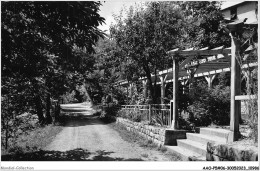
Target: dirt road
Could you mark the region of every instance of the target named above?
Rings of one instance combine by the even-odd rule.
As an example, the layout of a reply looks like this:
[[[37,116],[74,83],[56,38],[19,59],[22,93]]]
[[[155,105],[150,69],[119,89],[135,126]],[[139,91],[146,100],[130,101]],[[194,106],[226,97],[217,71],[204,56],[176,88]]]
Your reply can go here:
[[[93,109],[89,106],[80,104],[75,105],[60,106],[66,111],[75,116],[70,118],[65,125],[63,130],[57,135],[52,143],[47,146],[44,150],[48,151],[71,152],[74,150],[80,150],[80,151],[84,150],[89,154],[84,156],[86,160],[100,160],[98,161],[109,160],[111,161],[116,160],[132,160],[136,161],[140,160],[165,161],[170,159],[167,158],[158,151],[154,150],[148,150],[138,146],[137,144],[132,144],[123,140],[120,136],[119,133],[112,128],[108,125],[99,120],[97,116],[93,116]]]

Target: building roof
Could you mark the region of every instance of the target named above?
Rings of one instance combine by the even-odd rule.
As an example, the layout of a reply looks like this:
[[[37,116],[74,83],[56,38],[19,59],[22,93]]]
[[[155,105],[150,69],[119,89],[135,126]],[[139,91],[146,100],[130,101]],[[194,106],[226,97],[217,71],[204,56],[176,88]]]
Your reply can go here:
[[[245,1],[224,1],[221,6],[221,10],[224,10],[236,5],[240,4],[244,2],[247,2]]]

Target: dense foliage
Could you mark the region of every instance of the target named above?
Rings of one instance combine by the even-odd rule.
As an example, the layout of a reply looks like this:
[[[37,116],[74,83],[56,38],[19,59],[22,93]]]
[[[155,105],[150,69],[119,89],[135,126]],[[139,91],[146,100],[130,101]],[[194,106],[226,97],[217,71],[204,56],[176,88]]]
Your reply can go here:
[[[178,2],[182,10],[185,17],[185,30],[182,40],[183,45],[187,48],[195,47],[196,48],[201,48],[205,47],[214,48],[222,46],[230,47],[230,37],[220,28],[220,24],[224,19],[221,11],[220,10],[220,2],[212,1],[208,2],[204,1],[185,1],[183,2]]]
[[[111,35],[115,40],[119,48],[118,49],[122,54],[120,61],[122,61],[124,66],[123,71],[126,71],[125,79],[132,81],[137,78],[141,76],[146,76],[148,80],[148,85],[150,92],[151,97],[155,103],[156,93],[153,83],[151,79],[151,74],[156,72],[168,66],[169,60],[166,55],[166,51],[175,46],[176,46],[178,39],[172,38],[180,35],[180,27],[181,29],[180,21],[181,17],[180,13],[180,9],[176,7],[173,3],[169,2],[148,2],[145,9],[141,7],[131,7],[127,14],[127,18],[123,20],[122,16],[116,16],[117,23],[111,27]]]
[[[222,125],[229,125],[230,119],[230,88],[219,85],[211,89],[207,87],[207,84],[198,84],[196,87],[196,91],[190,96],[191,100],[190,99],[191,103],[192,104],[188,105],[187,109],[190,114],[189,119],[189,121],[193,123],[197,126],[207,126],[211,124]]]
[[[136,77],[146,77],[148,81],[148,86],[150,98],[152,99],[152,103],[157,103],[156,99],[158,95],[156,89],[156,81],[152,81],[151,74],[155,74],[160,70],[166,69],[171,67],[171,57],[167,56],[166,52],[173,49],[178,48],[182,49],[194,47],[196,48],[207,47],[211,48],[222,45],[230,46],[230,41],[229,36],[219,29],[219,24],[223,17],[221,13],[219,3],[215,2],[209,2],[202,1],[198,2],[146,2],[145,7],[139,6],[131,7],[127,13],[126,19],[123,19],[121,15],[115,17],[117,23],[111,27],[111,36],[116,42],[118,47],[117,51],[121,53],[120,61],[125,68],[121,71],[125,71],[126,74],[124,78],[130,81],[135,81]],[[180,59],[181,62],[184,59]]]
[[[94,45],[103,34],[97,27],[105,21],[98,13],[100,3],[87,1],[83,2],[37,2],[29,1],[25,2],[13,1],[8,2],[1,2],[1,65],[1,84],[2,110],[1,131],[6,130],[10,128],[8,124],[10,118],[14,119],[26,111],[30,111],[37,114],[38,118],[40,124],[51,123],[53,118],[52,104],[54,99],[58,100],[65,93],[74,89],[88,80],[85,76],[93,70],[94,60],[92,53],[94,52]]]
[[[93,46],[102,34],[96,27],[105,20],[97,14],[100,3],[96,2],[3,2],[1,11],[2,13],[2,25],[1,30],[3,35],[1,39],[2,43],[2,89],[2,95],[6,95],[11,92],[16,91],[26,97],[25,101],[35,101],[38,115],[40,122],[43,122],[42,109],[42,100],[46,95],[47,101],[51,100],[48,94],[57,99],[60,95],[64,94],[69,86],[74,86],[83,79],[83,74],[92,70],[93,62],[90,53],[94,52]]]
[[[102,121],[104,121],[106,123],[115,122],[116,120],[117,115],[118,117],[118,112],[120,109],[120,105],[112,103],[109,103],[105,105],[102,105],[102,109],[100,117]]]

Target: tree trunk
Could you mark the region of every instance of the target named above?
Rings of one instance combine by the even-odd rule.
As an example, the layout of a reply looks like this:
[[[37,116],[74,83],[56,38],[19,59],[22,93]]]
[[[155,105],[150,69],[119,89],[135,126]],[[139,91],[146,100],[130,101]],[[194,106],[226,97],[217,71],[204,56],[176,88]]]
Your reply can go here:
[[[35,104],[36,109],[39,121],[40,124],[43,125],[45,121],[45,119],[43,115],[42,107],[42,103],[40,95],[36,95],[34,98]]]
[[[52,123],[51,110],[51,100],[50,96],[51,98],[50,93],[47,93],[46,102],[46,120],[47,124],[51,124]]]
[[[60,107],[60,103],[58,102],[55,103],[54,112],[54,119],[53,123],[55,123],[55,122],[60,120],[60,112],[61,108]]]
[[[156,69],[157,71],[156,66],[154,70],[155,76],[154,75],[155,78],[153,87],[154,91],[153,100],[153,104],[156,104],[157,102],[157,89],[156,84],[157,78]]]
[[[9,132],[9,128],[8,121],[6,121],[6,128],[5,132],[6,130],[5,134],[6,132],[5,143],[5,149],[8,149],[8,144]],[[2,119],[3,119],[3,118],[2,117]]]
[[[147,85],[148,83],[148,89],[149,87],[150,94],[152,98],[152,103],[155,103],[156,102],[156,98],[155,94],[154,90],[155,92],[153,85],[151,77],[151,74],[148,66],[144,66],[143,64],[143,68],[146,74],[146,76],[148,81]]]

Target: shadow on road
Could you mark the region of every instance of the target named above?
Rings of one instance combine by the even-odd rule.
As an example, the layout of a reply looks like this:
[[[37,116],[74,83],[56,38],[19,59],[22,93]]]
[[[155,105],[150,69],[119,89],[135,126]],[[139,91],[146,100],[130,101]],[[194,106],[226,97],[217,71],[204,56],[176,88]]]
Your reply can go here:
[[[5,155],[1,156],[3,162],[4,161],[142,161],[142,159],[136,158],[130,158],[128,159],[113,157],[108,156],[113,153],[115,152],[108,152],[99,150],[94,153],[88,152],[90,151],[83,149],[79,148],[77,149],[71,150],[63,152],[59,151],[42,151],[42,150],[34,152],[22,153],[10,155]]]
[[[109,124],[104,122],[100,119],[99,115],[89,115],[75,114],[70,114],[72,115],[67,115],[63,116],[61,120],[62,126],[67,127],[75,127],[91,125],[102,125]]]

